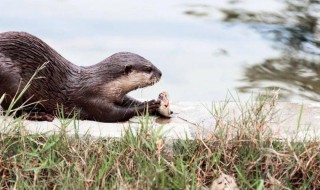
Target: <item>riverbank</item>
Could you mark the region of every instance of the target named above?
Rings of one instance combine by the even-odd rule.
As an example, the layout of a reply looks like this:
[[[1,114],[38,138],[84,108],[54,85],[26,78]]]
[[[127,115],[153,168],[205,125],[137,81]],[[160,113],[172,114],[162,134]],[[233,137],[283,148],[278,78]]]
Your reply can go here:
[[[307,104],[277,103],[273,97],[259,101],[249,101],[241,104],[236,102],[222,102],[213,104],[187,103],[177,103],[172,106],[172,110],[176,112],[175,117],[168,120],[150,117],[134,118],[129,123],[101,123],[89,121],[79,121],[71,119],[56,119],[53,123],[25,121],[21,118],[13,119],[9,117],[1,120],[0,147],[1,152],[0,161],[1,187],[8,188],[27,189],[31,188],[70,189],[187,189],[210,189],[213,181],[223,174],[234,176],[236,182],[240,189],[303,189],[316,189],[320,187],[319,179],[320,171],[319,150],[320,142],[317,131],[320,109],[318,104]]]
[[[237,122],[242,121],[241,127],[248,128],[256,122],[262,122],[261,130],[268,130],[275,138],[284,139],[310,139],[320,137],[320,107],[320,103],[308,103],[304,104],[283,102],[278,102],[273,105],[269,103],[249,102],[220,102],[212,103],[190,102],[178,102],[172,104],[171,107],[174,112],[172,118],[148,117],[148,126],[155,128],[161,128],[165,131],[167,138],[177,139],[182,138],[196,139],[201,137],[206,138],[209,134],[218,132],[219,127],[228,126],[229,132],[238,130]],[[77,134],[81,136],[88,135],[96,138],[103,137],[121,137],[126,129],[130,126],[136,129],[140,129],[141,123],[147,118],[139,117],[134,117],[129,122],[117,123],[105,123],[83,120],[61,119],[56,118],[53,122],[44,122],[21,120],[26,130],[33,134],[40,133],[52,133],[60,131],[62,125],[69,135],[73,135]],[[0,119],[3,123],[2,128],[14,121],[11,117],[6,118],[0,115]]]

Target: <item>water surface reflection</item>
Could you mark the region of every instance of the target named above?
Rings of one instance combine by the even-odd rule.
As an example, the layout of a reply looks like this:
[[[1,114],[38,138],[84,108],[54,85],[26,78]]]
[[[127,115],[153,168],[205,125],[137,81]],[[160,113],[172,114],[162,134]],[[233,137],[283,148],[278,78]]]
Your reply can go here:
[[[177,0],[149,1],[141,1],[121,0],[112,2],[97,0],[93,2],[85,0],[53,0],[49,1],[39,0],[3,0],[2,4],[7,6],[0,13],[0,32],[7,31],[26,31],[40,37],[73,63],[85,66],[96,63],[114,53],[121,51],[128,51],[140,54],[150,60],[162,70],[163,76],[161,81],[154,87],[132,93],[135,97],[150,98],[156,98],[158,93],[165,90],[169,92],[173,101],[201,101],[224,100],[228,91],[240,91],[240,97],[245,97],[251,95],[251,91],[275,88],[283,89],[283,99],[298,101],[302,99],[319,100],[318,78],[319,74],[318,39],[319,31],[318,27],[319,9],[318,1],[283,1],[271,0],[265,1],[247,0],[214,1],[204,0],[200,2],[196,0],[186,0],[182,2]]]
[[[300,96],[310,100],[320,101],[320,77],[319,34],[319,17],[320,5],[319,1],[305,1],[291,0],[283,2],[285,6],[280,12],[255,12],[242,9],[221,9],[225,16],[222,21],[229,23],[244,23],[250,25],[259,32],[266,38],[274,41],[274,47],[278,49],[281,53],[278,57],[269,58],[261,62],[246,67],[244,72],[243,85],[238,88],[241,92],[248,92],[254,89],[273,89],[278,88],[282,89],[282,98],[287,100]]]

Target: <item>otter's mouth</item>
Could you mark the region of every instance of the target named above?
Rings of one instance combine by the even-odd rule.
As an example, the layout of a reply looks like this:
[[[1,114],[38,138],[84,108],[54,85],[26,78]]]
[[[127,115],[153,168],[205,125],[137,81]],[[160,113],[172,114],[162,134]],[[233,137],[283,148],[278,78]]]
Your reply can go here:
[[[159,79],[161,78],[156,77],[152,77],[148,82],[148,83],[144,84],[140,84],[135,88],[131,91],[135,90],[147,87],[152,86],[161,80]]]
[[[150,86],[152,86],[156,83],[160,81],[160,78],[156,77],[152,77],[154,78],[150,80]]]

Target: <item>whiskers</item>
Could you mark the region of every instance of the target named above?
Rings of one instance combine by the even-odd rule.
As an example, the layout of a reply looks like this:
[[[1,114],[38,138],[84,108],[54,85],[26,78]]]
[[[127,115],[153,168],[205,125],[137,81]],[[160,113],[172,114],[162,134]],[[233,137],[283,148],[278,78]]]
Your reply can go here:
[[[150,85],[154,85],[156,83],[160,80],[160,78],[154,77],[150,80]]]

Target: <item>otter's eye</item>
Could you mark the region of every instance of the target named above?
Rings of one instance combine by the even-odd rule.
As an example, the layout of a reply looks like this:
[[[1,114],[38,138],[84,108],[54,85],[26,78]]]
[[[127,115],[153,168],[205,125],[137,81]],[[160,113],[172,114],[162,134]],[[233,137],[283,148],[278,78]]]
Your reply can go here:
[[[124,70],[125,70],[126,73],[130,73],[132,70],[132,65],[126,65]]]
[[[147,67],[146,70],[146,72],[150,73],[150,71],[151,73],[153,69],[151,67]]]

